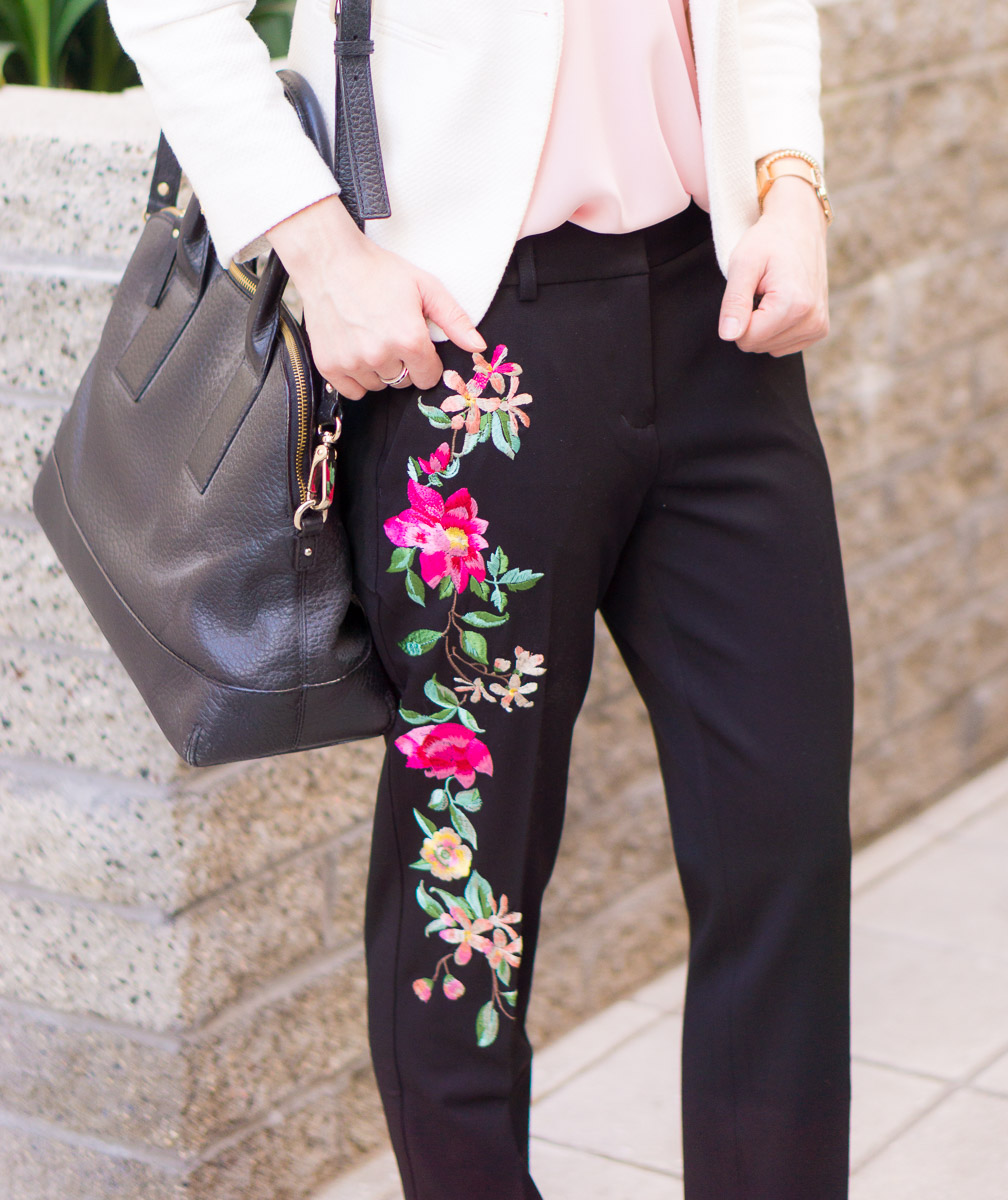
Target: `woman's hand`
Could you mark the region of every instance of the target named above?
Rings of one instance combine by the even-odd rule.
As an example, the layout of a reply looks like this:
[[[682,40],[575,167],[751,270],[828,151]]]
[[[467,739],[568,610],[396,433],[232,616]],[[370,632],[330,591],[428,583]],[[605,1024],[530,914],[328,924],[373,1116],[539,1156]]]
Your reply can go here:
[[[331,196],[297,212],[267,231],[267,236],[290,275],[301,298],[314,361],[323,377],[348,399],[360,399],[366,392],[384,389],[383,379],[395,379],[406,366],[410,376],[400,385],[429,389],[439,382],[443,368],[424,319],[429,317],[460,347],[469,351],[485,351],[486,344],[462,309],[439,280],[395,254],[380,248],[360,231],[337,196]]]
[[[719,334],[724,340],[733,341],[744,351],[767,352],[775,357],[803,350],[829,333],[826,249],[826,221],[816,193],[804,179],[785,175],[775,181],[765,197],[762,217],[744,235],[731,257],[719,322]],[[759,306],[753,310],[754,296],[761,295]]]

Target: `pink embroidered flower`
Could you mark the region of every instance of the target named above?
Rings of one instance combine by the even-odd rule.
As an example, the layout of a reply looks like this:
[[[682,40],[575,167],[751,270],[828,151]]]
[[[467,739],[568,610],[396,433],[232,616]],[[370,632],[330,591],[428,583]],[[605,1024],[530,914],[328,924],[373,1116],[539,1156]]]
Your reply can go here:
[[[494,670],[502,672],[509,670],[511,664],[509,659],[506,659],[502,657],[497,657],[494,661]]]
[[[426,1003],[431,999],[433,986],[433,980],[429,978],[421,978],[415,980],[412,986],[415,993],[420,1000]]]
[[[489,950],[484,952],[491,967],[496,970],[502,962],[507,962],[510,967],[519,967],[521,959],[522,940],[520,936],[511,940],[503,929],[496,928],[493,935],[493,945]]]
[[[489,522],[477,516],[477,504],[466,488],[459,489],[445,499],[437,489],[408,480],[407,491],[411,507],[384,522],[384,533],[394,545],[402,547],[420,547],[420,573],[427,586],[436,586],[449,574],[458,592],[464,591],[471,575],[479,581],[485,580],[486,567],[480,551],[489,544],[482,535]]]
[[[455,685],[454,691],[465,697],[468,692],[468,699],[471,703],[475,703],[482,699],[491,703],[496,703],[495,699],[487,692],[481,678],[477,676],[471,682],[461,677],[453,677]]]
[[[451,429],[460,429],[464,425],[468,433],[475,434],[479,432],[482,413],[492,411],[498,407],[500,402],[496,396],[486,397],[482,395],[486,385],[486,378],[478,375],[466,383],[456,371],[448,370],[443,375],[444,384],[453,389],[456,395],[447,397],[440,405],[441,410],[447,413],[452,413]]]
[[[533,398],[529,393],[515,394],[519,382],[517,377],[513,375],[508,396],[498,404],[499,409],[508,415],[511,433],[517,436],[519,420],[527,429],[530,425],[530,417],[522,410],[522,406],[529,404]]]
[[[515,664],[515,672],[525,676],[536,676],[544,674],[546,669],[541,666],[545,657],[541,654],[533,654],[525,650],[520,646],[515,646],[515,653],[516,657]]]
[[[526,698],[527,694],[536,691],[538,685],[534,682],[522,683],[520,674],[514,673],[510,676],[507,686],[495,682],[490,684],[490,691],[501,697],[500,702],[502,708],[509,712],[512,702],[519,707],[531,707],[533,702]]]
[[[470,730],[457,721],[412,728],[396,739],[395,745],[407,758],[407,767],[423,769],[428,777],[443,779],[455,776],[464,787],[472,787],[477,770],[488,775],[493,775],[492,758],[486,745]]]
[[[514,382],[517,382],[516,378],[521,372],[521,367],[517,363],[503,361],[507,352],[507,347],[503,345],[497,345],[489,362],[479,353],[473,353],[473,360],[476,371],[475,380],[479,382],[481,389],[489,383],[499,395],[504,389],[504,375],[511,376]]]
[[[454,829],[442,828],[424,840],[419,856],[428,864],[436,878],[447,881],[466,877],[471,870],[472,852]]]
[[[522,919],[522,913],[510,911],[507,894],[502,894],[499,902],[491,897],[490,904],[493,915],[489,918],[493,927],[502,928],[519,924]]]
[[[440,933],[441,938],[447,942],[456,945],[454,960],[458,965],[466,965],[471,959],[473,950],[484,954],[493,947],[491,941],[482,935],[491,929],[491,922],[483,917],[471,921],[459,907],[452,906],[449,913],[456,927],[444,929]]]
[[[456,1000],[462,997],[465,993],[465,987],[461,981],[447,972],[443,982],[443,990],[446,997],[450,1000]]]
[[[451,460],[451,451],[447,442],[443,442],[431,455],[429,459],[418,458],[421,468],[429,475],[441,472],[448,466]]]

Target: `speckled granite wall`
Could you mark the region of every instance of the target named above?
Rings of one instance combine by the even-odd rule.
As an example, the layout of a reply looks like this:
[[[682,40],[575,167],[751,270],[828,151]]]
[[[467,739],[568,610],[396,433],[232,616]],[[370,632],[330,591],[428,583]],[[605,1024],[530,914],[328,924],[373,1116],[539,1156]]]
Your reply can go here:
[[[113,288],[137,234],[156,128],[141,94],[107,97],[0,89],[0,1183],[0,1200],[299,1200],[384,1138],[365,1048],[360,912],[378,746],[367,743],[254,764],[194,772],[175,760],[54,560],[29,511],[30,489],[41,457],[95,344]],[[1003,283],[1008,252],[1008,8],[993,0],[829,0],[820,4],[825,47],[830,178],[839,214],[832,235],[834,337],[808,357],[817,413],[835,477],[856,643],[858,694],[853,826],[863,841],[1008,750],[1008,292]],[[533,1022],[539,1043],[669,965],[685,948],[685,929],[649,730],[640,703],[601,624],[594,678],[575,737],[569,818],[540,948]]]

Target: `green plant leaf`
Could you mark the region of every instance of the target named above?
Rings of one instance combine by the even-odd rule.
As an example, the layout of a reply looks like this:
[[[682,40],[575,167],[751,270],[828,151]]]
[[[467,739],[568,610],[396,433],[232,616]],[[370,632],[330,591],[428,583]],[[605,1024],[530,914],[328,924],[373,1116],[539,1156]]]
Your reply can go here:
[[[443,811],[448,808],[449,800],[448,793],[443,789],[436,789],[431,795],[428,805],[429,808],[435,811]]]
[[[505,623],[507,618],[498,614],[479,611],[471,611],[466,613],[460,614],[463,621],[478,628],[485,628],[498,626]]]
[[[481,733],[485,731],[478,723],[475,717],[468,710],[460,708],[457,712],[458,719],[464,726],[475,732]]]
[[[431,871],[430,865],[423,860],[417,860],[409,865],[411,868],[427,872]]]
[[[499,545],[493,552],[490,557],[487,564],[491,574],[495,576],[507,570],[508,566],[508,557]]]
[[[429,721],[433,723],[442,723],[455,715],[456,711],[454,707],[441,709],[430,715]]]
[[[424,404],[419,398],[417,402],[419,409],[433,426],[437,428],[446,428],[450,427],[451,421],[451,417],[439,408]]]
[[[505,429],[502,416],[499,411],[495,411],[492,415],[491,425],[493,442],[497,449],[504,453],[509,458],[514,459],[515,454]]]
[[[414,482],[419,482],[419,470],[412,456],[409,460],[407,469],[409,478]]]
[[[476,831],[468,817],[458,808],[453,804],[449,804],[450,815],[453,826],[462,838],[471,844],[474,850],[478,848]]]
[[[423,831],[427,836],[433,836],[437,831],[438,827],[415,808],[413,810],[415,818]]]
[[[471,812],[478,812],[482,807],[482,801],[478,788],[471,788],[458,793],[453,799],[456,805]]]
[[[486,1047],[490,1045],[496,1040],[499,1030],[499,1017],[494,1003],[491,999],[480,1008],[476,1021],[477,1040],[480,1047]]]
[[[502,997],[509,1006],[514,1007],[517,1005],[518,994],[517,990],[502,993]]]
[[[469,585],[474,594],[484,601],[488,599],[490,590],[488,585],[485,581],[477,580],[474,576],[470,576]]]
[[[416,890],[416,895],[417,901],[422,910],[426,912],[429,916],[437,918],[443,917],[444,911],[438,901],[427,892],[424,882],[420,881]]]
[[[463,630],[461,636],[462,649],[477,662],[487,664],[487,642],[483,635],[471,630]]]
[[[497,975],[499,979],[505,986],[510,983],[511,975],[511,969],[510,965],[507,961],[502,959],[496,969]]]
[[[425,589],[421,578],[412,568],[408,568],[405,577],[407,593],[412,600],[421,606],[425,606]]]
[[[431,890],[441,897],[445,904],[447,910],[454,906],[459,907],[463,913],[469,920],[473,920],[476,914],[465,898],[461,896],[456,896],[438,887],[433,887]]]
[[[481,439],[478,434],[474,434],[467,432],[465,436],[461,453],[463,456],[469,453]]]
[[[428,652],[440,641],[443,636],[442,632],[428,629],[420,629],[412,632],[398,643],[399,648],[411,656],[416,657]]]
[[[478,917],[489,917],[492,913],[491,902],[493,898],[493,891],[486,879],[480,875],[478,871],[473,870],[471,874],[465,890],[465,897],[474,915]]]
[[[445,576],[440,583],[438,594],[438,598],[443,599],[450,595],[454,589],[454,584],[450,576]]]
[[[400,708],[399,715],[406,721],[411,724],[416,725],[426,724],[430,722],[430,716],[406,709]]]
[[[389,573],[395,573],[404,571],[409,567],[416,552],[416,547],[398,547],[394,549],[387,571]]]
[[[439,683],[435,674],[424,684],[424,693],[432,702],[440,706],[455,708],[458,703],[455,693],[450,689]]]
[[[543,573],[539,573],[528,570],[519,570],[515,569],[508,571],[500,577],[499,583],[514,591],[528,590],[543,577]]]

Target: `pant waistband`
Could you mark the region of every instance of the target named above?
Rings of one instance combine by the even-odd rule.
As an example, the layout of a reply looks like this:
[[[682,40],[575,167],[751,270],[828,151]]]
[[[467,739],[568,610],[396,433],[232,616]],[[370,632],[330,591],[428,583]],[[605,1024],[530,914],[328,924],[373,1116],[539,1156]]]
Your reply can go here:
[[[647,228],[624,233],[598,233],[569,222],[545,232],[526,236],[516,242],[501,281],[501,285],[516,285],[525,291],[533,291],[540,284],[584,281],[647,273],[648,269],[673,259],[710,239],[712,235],[709,215],[692,201],[686,210]]]

